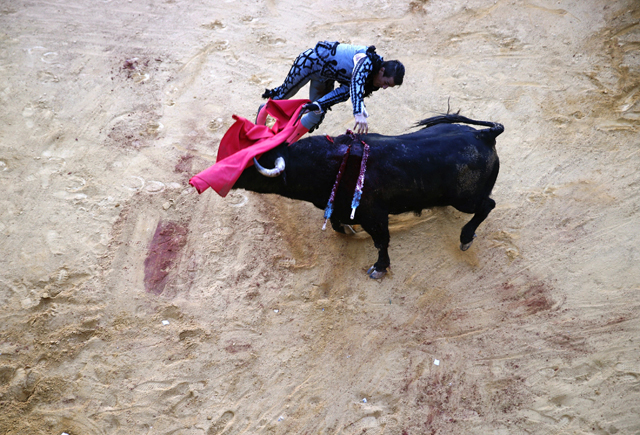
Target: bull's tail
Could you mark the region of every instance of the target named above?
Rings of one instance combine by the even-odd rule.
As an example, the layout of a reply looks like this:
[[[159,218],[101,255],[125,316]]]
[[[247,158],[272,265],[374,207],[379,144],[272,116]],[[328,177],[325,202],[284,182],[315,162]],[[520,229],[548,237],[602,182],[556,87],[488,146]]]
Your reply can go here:
[[[450,124],[457,123],[461,123],[491,127],[488,129],[478,131],[485,137],[494,139],[504,131],[504,127],[502,124],[493,122],[481,121],[470,119],[456,113],[454,114],[449,114],[437,116],[425,119],[415,124],[415,126],[423,126],[424,129],[439,124],[446,123]]]

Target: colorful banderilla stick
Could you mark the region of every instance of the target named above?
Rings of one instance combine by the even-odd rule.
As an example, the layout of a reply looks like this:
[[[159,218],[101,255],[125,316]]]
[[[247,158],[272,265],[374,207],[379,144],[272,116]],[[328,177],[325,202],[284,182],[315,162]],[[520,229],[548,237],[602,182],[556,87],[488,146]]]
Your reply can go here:
[[[324,216],[325,220],[322,228],[323,232],[326,228],[327,220],[330,218],[333,211],[333,204],[335,197],[336,192],[342,177],[350,153],[351,145],[349,145],[341,163],[340,167],[329,198],[328,203],[325,209]]]
[[[363,153],[360,170],[358,181],[356,186],[351,206],[352,210],[350,217],[351,220],[353,220],[355,215],[356,210],[359,205],[362,194],[366,170],[366,166],[369,152],[369,145],[364,142],[362,142],[364,146]]]

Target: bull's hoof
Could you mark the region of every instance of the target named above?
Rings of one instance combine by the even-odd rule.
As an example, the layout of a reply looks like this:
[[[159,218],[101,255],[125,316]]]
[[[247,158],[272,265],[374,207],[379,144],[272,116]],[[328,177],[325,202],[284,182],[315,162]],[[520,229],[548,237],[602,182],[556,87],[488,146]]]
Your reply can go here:
[[[470,246],[471,246],[473,242],[476,237],[476,236],[474,233],[472,240],[469,242],[465,244],[461,243],[460,245],[460,249],[463,251],[464,251],[468,250]]]
[[[367,273],[371,279],[381,279],[385,276],[387,272],[386,270],[380,271],[376,270],[374,265],[367,271]]]

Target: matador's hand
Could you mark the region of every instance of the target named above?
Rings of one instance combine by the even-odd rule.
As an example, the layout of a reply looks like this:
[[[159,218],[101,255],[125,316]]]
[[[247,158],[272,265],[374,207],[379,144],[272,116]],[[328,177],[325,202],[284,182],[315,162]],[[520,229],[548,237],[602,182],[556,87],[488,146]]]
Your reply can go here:
[[[368,125],[367,118],[362,114],[357,114],[354,116],[356,122],[354,128],[355,133],[360,134],[367,134],[368,132]]]

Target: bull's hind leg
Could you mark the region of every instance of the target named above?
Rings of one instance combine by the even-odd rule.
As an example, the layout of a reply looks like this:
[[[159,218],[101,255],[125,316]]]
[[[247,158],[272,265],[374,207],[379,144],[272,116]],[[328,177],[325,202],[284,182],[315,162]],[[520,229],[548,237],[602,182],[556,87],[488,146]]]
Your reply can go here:
[[[378,249],[378,260],[367,272],[370,278],[377,279],[383,278],[387,271],[387,269],[390,265],[390,259],[388,253],[388,249],[390,238],[388,226],[388,214],[380,212],[363,217],[359,217],[361,226],[372,238],[374,242],[374,246]]]
[[[494,208],[496,204],[494,200],[487,197],[481,201],[476,208],[473,217],[462,229],[460,239],[461,244],[460,249],[465,252],[471,245],[475,237],[475,232],[478,227],[487,217]]]

